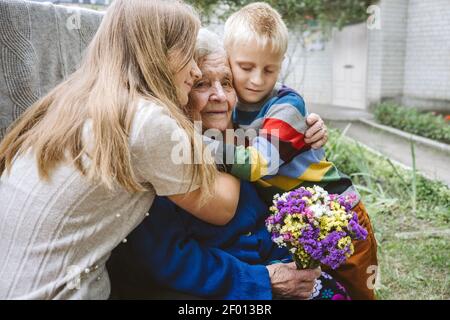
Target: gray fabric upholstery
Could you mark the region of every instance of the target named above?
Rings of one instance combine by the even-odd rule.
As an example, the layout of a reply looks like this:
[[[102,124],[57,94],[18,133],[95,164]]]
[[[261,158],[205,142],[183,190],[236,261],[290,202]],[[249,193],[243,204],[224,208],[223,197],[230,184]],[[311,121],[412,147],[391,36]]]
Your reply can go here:
[[[47,93],[76,69],[81,60],[83,52],[93,37],[101,21],[103,14],[99,12],[85,9],[19,0],[0,0],[0,140],[2,139],[8,126],[25,110],[41,97]]]

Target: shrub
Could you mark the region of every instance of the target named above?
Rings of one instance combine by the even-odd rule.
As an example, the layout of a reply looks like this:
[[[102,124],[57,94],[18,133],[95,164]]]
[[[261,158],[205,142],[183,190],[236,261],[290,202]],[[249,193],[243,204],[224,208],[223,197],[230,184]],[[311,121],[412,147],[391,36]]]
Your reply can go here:
[[[364,194],[373,196],[376,198],[387,196],[396,198],[408,206],[412,206],[412,194],[413,184],[415,184],[416,189],[415,200],[423,207],[432,207],[437,206],[445,208],[447,213],[450,207],[450,189],[444,184],[438,181],[429,180],[418,174],[415,179],[412,172],[404,169],[395,165],[387,158],[378,156],[355,141],[345,136],[339,130],[329,129],[329,140],[325,147],[327,154],[327,158],[335,164],[340,171],[352,177],[354,182]]]
[[[391,103],[383,103],[375,108],[375,118],[382,124],[394,127],[407,132],[428,138],[450,144],[450,124],[447,123],[443,117],[435,115],[430,112],[419,112],[418,110],[404,107]]]

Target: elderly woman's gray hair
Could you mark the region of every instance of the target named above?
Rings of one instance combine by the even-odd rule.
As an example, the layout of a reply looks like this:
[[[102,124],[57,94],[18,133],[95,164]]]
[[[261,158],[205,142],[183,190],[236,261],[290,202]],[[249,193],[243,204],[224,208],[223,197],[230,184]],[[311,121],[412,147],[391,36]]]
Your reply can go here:
[[[199,31],[197,38],[194,57],[195,61],[198,62],[208,55],[216,53],[226,54],[223,41],[217,34],[202,27]]]

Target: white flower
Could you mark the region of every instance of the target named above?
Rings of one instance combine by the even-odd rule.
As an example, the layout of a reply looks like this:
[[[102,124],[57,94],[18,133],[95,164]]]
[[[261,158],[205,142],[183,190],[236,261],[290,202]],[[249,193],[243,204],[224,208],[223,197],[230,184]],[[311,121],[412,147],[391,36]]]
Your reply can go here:
[[[314,188],[315,191],[320,194],[328,194],[328,192],[326,191],[321,187],[317,185],[315,185]]]
[[[310,208],[312,212],[313,212],[315,217],[319,218],[323,216],[322,215],[326,213],[326,207],[320,204],[315,204],[310,207]]]
[[[279,247],[283,247],[287,245],[284,242],[283,236],[280,236],[276,238],[273,240]]]
[[[328,205],[324,206],[324,214],[329,217],[334,215],[333,211],[332,211]]]

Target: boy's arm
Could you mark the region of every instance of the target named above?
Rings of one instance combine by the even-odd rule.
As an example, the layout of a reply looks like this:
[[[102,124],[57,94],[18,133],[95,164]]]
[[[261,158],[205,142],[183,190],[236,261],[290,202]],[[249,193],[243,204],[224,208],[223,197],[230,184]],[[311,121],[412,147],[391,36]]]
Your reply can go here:
[[[300,153],[310,149],[310,145],[305,143],[304,136],[307,126],[305,119],[307,112],[303,99],[298,95],[291,93],[280,98],[275,104],[270,107],[264,117],[262,127],[257,137],[253,139],[251,146],[246,147],[242,146],[234,146],[226,145],[222,147],[223,153],[222,158],[227,167],[228,172],[241,179],[252,181],[256,181],[267,175],[275,175],[282,164],[289,162],[294,157]],[[229,156],[230,152],[235,156]]]

